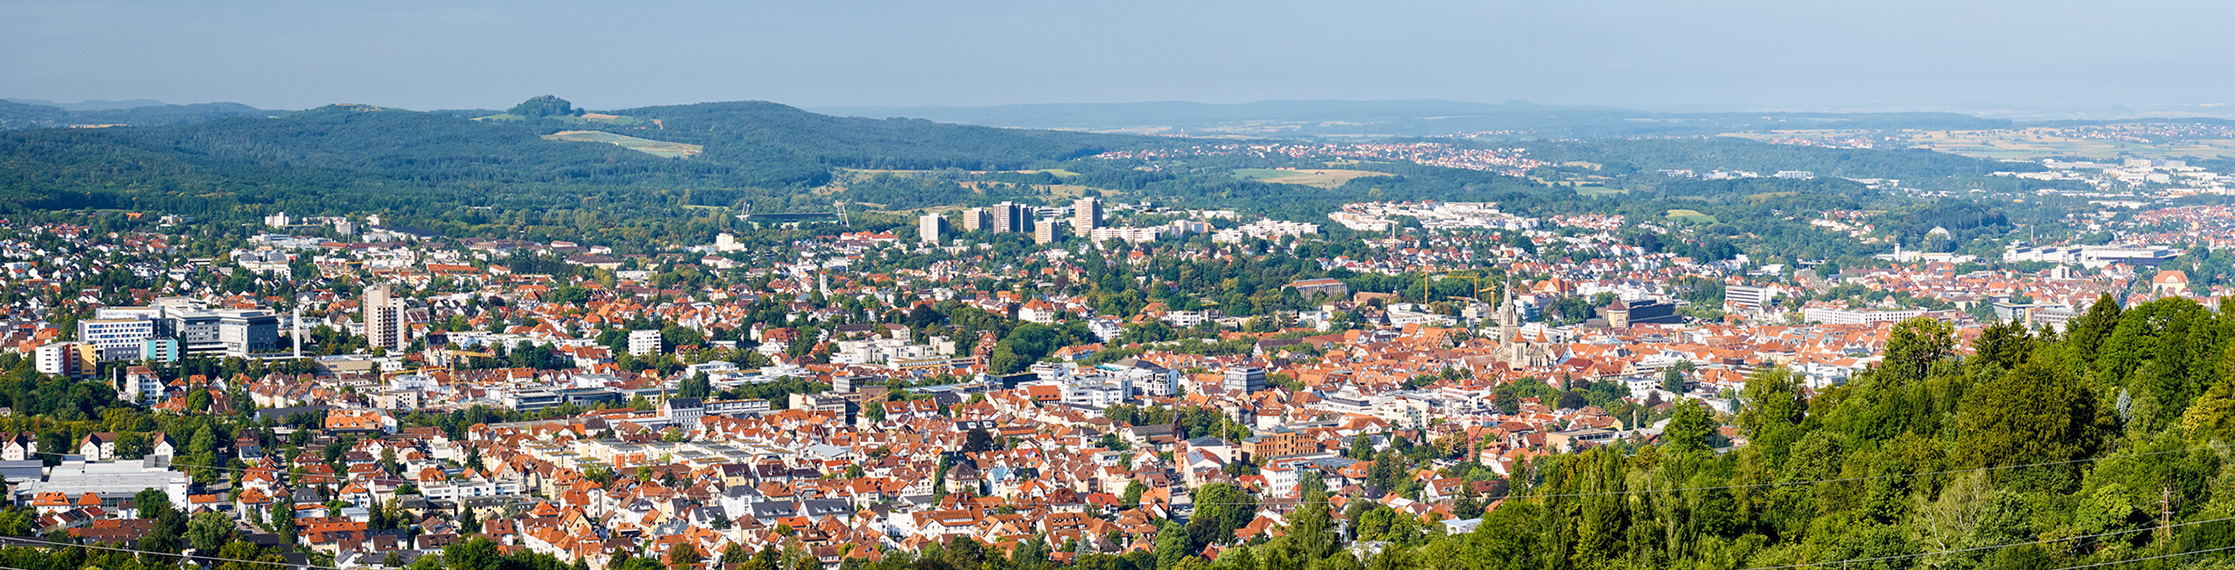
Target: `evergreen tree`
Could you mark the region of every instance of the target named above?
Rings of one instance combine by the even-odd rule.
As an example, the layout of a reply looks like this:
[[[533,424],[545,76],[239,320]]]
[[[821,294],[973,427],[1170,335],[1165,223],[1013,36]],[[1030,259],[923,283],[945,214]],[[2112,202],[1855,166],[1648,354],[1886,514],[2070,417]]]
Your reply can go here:
[[[476,534],[482,532],[482,527],[474,509],[462,506],[459,508],[459,514],[458,521],[460,534]]]
[[[706,372],[697,372],[682,382],[677,392],[677,397],[684,398],[696,398],[703,399],[711,396],[711,388],[709,376]]]
[[[1696,451],[1708,449],[1716,426],[1709,410],[1697,400],[1687,400],[1683,403],[1679,404],[1674,416],[1664,430],[1662,438],[1665,444],[1671,449],[1681,451]]]

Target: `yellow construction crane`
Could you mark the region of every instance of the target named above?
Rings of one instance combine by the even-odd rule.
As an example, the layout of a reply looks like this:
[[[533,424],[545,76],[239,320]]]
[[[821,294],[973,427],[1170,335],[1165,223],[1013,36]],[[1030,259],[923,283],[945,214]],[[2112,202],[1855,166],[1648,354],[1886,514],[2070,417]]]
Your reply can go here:
[[[1481,293],[1487,291],[1496,292],[1495,286],[1485,287],[1482,282],[1485,277],[1472,270],[1463,271],[1448,271],[1441,274],[1442,277],[1464,279],[1469,280],[1472,286],[1470,290],[1471,297],[1452,296],[1451,299],[1471,299],[1477,302],[1483,302],[1480,298]]]
[[[414,368],[391,371],[382,373],[381,378],[383,382],[387,381],[398,375],[411,374],[425,374],[426,372],[436,368],[425,366]]]
[[[441,352],[445,355],[444,362],[450,370],[456,370],[457,364],[465,357],[473,357],[494,358],[495,356],[492,352],[482,351],[473,351],[454,349],[445,349]]]

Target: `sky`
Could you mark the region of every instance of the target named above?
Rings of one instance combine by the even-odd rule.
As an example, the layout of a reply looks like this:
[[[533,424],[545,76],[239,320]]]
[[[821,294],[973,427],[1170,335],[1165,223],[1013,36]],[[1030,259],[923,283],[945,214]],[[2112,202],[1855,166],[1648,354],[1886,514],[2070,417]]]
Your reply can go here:
[[[383,0],[375,2],[239,1],[0,0],[0,97],[71,101],[149,98],[174,103],[233,101],[276,110],[348,102],[418,109],[503,108],[535,95],[554,94],[591,109],[734,100],[766,100],[807,107],[1162,101],[1232,102],[1295,99],[1509,101],[1672,110],[1995,110],[2061,107],[2218,105],[2235,98],[2235,44],[2225,33],[2235,2],[2130,0],[2125,2],[2005,1],[1608,0],[1323,2],[1314,0],[749,1]]]

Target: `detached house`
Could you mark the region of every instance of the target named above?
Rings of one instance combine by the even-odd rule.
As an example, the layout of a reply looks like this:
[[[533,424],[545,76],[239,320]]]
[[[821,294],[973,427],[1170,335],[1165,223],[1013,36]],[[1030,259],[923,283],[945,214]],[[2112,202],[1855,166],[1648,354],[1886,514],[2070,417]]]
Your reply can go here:
[[[153,435],[153,440],[150,455],[167,457],[176,455],[176,447],[169,440],[166,433],[158,432]]]
[[[15,433],[0,433],[0,460],[13,461],[23,461],[37,457],[37,444],[35,435],[29,432],[17,432]]]
[[[106,460],[116,459],[116,443],[119,437],[115,432],[97,432],[89,434],[79,442],[77,446],[78,454],[85,456],[89,460],[99,461]]]
[[[1045,300],[1035,299],[1025,303],[1018,309],[1017,318],[1026,321],[1045,325],[1054,323],[1059,311],[1057,307]]]

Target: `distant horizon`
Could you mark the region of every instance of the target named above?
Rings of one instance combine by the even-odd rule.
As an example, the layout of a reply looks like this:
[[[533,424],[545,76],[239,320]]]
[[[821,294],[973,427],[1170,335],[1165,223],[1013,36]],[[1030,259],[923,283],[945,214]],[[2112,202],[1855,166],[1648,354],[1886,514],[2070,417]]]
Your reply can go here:
[[[821,114],[839,114],[877,110],[984,109],[1010,107],[1169,104],[1192,104],[1222,106],[1296,102],[1365,103],[1442,102],[1460,104],[1500,105],[1518,103],[1557,108],[1594,108],[1670,114],[1759,113],[1949,113],[1994,119],[2033,120],[2111,120],[2157,118],[2235,118],[2235,106],[2215,103],[2139,106],[2115,104],[2107,105],[2009,106],[1999,109],[1958,105],[1925,105],[1894,107],[1876,107],[1863,105],[1811,107],[1767,105],[1709,104],[1666,105],[1628,105],[1575,104],[1525,100],[1477,101],[1431,98],[1367,99],[1263,99],[1235,102],[1175,100],[1028,102],[971,105],[921,104],[805,105],[777,100],[742,98],[603,106],[577,100],[558,93],[543,93],[499,105],[416,108],[372,101],[339,101],[303,107],[274,107],[250,103],[246,98],[183,102],[145,97],[93,98],[67,102],[34,97],[0,96],[1,101],[83,109],[117,109],[156,105],[242,104],[262,110],[291,112],[326,106],[358,104],[423,112],[470,110],[502,111],[533,96],[552,95],[571,101],[578,108],[594,110],[616,110],[640,107],[743,101],[767,101]]]
[[[1607,0],[1589,3],[1402,1],[1366,6],[1320,0],[1098,3],[967,0],[945,3],[669,3],[624,8],[580,0],[348,4],[247,0],[207,3],[0,0],[0,93],[59,102],[136,97],[167,101],[234,101],[262,108],[301,109],[339,101],[413,109],[480,108],[550,92],[599,110],[696,101],[769,100],[806,108],[1158,101],[1385,100],[1524,101],[1647,110],[1961,110],[1976,113],[2126,113],[2119,109],[2180,109],[2235,102],[2235,79],[2213,72],[2235,57],[2220,28],[2235,17],[2235,3],[2148,0],[2109,8],[2090,2],[2005,0],[1804,4],[1766,0],[1702,3]]]

